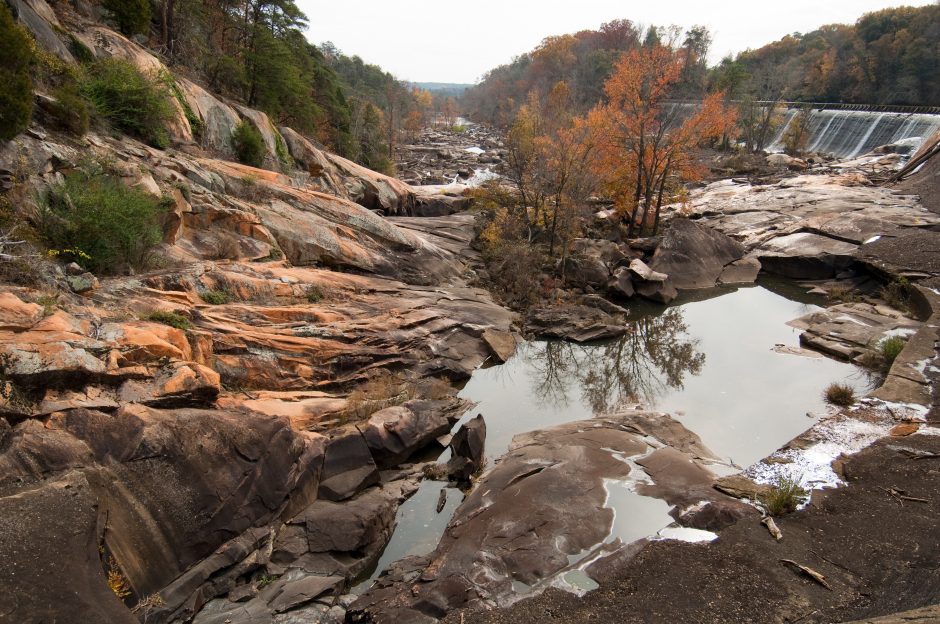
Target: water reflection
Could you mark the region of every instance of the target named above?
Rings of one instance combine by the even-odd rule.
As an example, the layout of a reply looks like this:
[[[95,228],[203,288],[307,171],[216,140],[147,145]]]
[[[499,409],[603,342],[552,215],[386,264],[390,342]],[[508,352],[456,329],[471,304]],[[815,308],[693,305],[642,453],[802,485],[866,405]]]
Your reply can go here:
[[[532,393],[540,407],[567,405],[572,396],[579,400],[585,400],[594,414],[608,412],[628,403],[654,404],[657,398],[668,390],[682,390],[687,375],[698,375],[704,366],[706,355],[698,349],[699,341],[689,335],[682,308],[669,308],[657,316],[649,315],[631,321],[625,336],[601,345],[579,345],[558,341],[535,343],[529,353]],[[575,383],[579,387],[580,397],[573,392]]]

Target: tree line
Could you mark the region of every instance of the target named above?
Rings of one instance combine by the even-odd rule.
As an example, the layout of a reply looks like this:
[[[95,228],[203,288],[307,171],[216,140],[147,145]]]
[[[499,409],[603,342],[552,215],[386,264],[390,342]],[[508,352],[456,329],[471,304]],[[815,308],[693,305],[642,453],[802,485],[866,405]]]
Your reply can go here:
[[[116,25],[125,35],[145,38],[149,47],[161,54],[172,68],[206,85],[209,89],[267,113],[276,124],[288,125],[316,140],[329,149],[379,171],[392,171],[397,138],[412,112],[425,119],[429,106],[427,93],[410,87],[376,65],[368,64],[356,56],[347,56],[330,43],[315,46],[303,36],[309,20],[293,0],[155,0],[105,0],[104,4]]]
[[[604,98],[604,84],[611,75],[618,58],[624,53],[656,42],[676,49],[683,58],[683,68],[674,95],[684,99],[701,99],[705,94],[721,91],[735,101],[771,101],[840,102],[864,104],[935,105],[940,101],[940,2],[929,6],[892,8],[865,14],[853,25],[828,25],[807,34],[795,33],[760,48],[724,58],[717,66],[709,67],[706,60],[713,38],[706,27],[696,26],[684,31],[678,27],[644,27],[624,19],[603,24],[599,29],[546,38],[538,47],[487,73],[481,83],[468,91],[462,99],[463,108],[475,119],[502,126],[533,90],[544,97],[559,80],[569,85],[578,108],[585,111]],[[741,119],[751,124],[744,130],[760,136],[770,121],[768,111],[753,109],[742,111]]]

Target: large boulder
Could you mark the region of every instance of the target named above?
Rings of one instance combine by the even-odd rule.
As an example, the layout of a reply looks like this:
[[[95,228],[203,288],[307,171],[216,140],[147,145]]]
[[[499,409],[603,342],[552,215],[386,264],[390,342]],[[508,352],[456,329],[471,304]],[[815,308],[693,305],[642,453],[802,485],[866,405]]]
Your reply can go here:
[[[386,408],[372,414],[366,424],[359,427],[378,468],[387,468],[401,463],[406,460],[414,453],[448,432],[451,425],[440,404],[436,405],[429,401],[413,401],[403,405]]]
[[[379,474],[368,443],[358,429],[353,428],[335,435],[329,441],[327,445],[318,497],[333,501],[345,500],[379,481]]]
[[[680,290],[707,288],[715,286],[725,266],[742,258],[746,252],[740,243],[717,231],[693,221],[680,218],[672,221],[653,257],[649,265],[651,269],[668,275],[674,287]]]
[[[127,406],[113,413],[76,409],[53,414],[44,425],[33,419],[18,424],[8,436],[0,457],[1,488],[17,497],[17,485],[76,469],[84,474],[99,517],[107,519],[107,530],[92,538],[96,552],[99,542],[114,560],[136,596],[146,596],[161,589],[182,572],[251,527],[304,506],[315,497],[324,447],[322,435],[292,431],[286,419],[267,417],[245,411],[195,410],[157,410],[139,406]],[[74,573],[71,581],[54,584],[72,597],[55,602],[65,615],[88,596],[77,589],[86,581],[83,574]],[[35,557],[38,566],[47,566],[56,559]],[[31,515],[48,520],[56,516],[36,512]],[[34,554],[43,552],[40,545],[32,545]],[[60,618],[73,622],[73,615]],[[26,562],[27,558],[8,559]]]
[[[655,271],[639,259],[633,259],[628,268],[631,273],[636,294],[658,303],[668,304],[678,296],[678,292],[669,275]]]
[[[471,476],[483,468],[485,457],[486,424],[481,414],[464,423],[454,435],[450,443],[452,455],[447,465],[448,475],[459,482],[468,482]]]
[[[231,139],[234,128],[239,123],[240,117],[234,108],[223,102],[198,85],[184,78],[177,78],[177,84],[190,109],[198,116],[202,123],[203,127],[200,141],[203,146],[225,157],[233,158],[234,154]]]
[[[350,198],[357,203],[369,209],[382,211],[385,215],[412,215],[415,203],[415,194],[411,187],[398,179],[378,173],[342,157],[327,153],[327,157],[345,179],[344,181]]]
[[[581,238],[572,240],[570,254],[565,258],[563,270],[566,280],[571,284],[577,286],[589,286],[593,288],[602,288],[606,287],[610,279],[613,268],[626,257],[623,251],[615,242],[605,240]]]
[[[312,178],[311,182],[325,192],[348,199],[348,192],[337,169],[329,160],[324,153],[303,136],[289,127],[282,127],[278,128],[285,142],[290,155],[296,164],[308,173]]]
[[[528,314],[526,320],[526,330],[541,338],[559,339],[582,343],[620,337],[627,331],[623,316],[619,314],[612,314],[593,306],[570,303],[535,309]]]
[[[759,246],[753,255],[757,257],[764,270],[792,279],[826,279],[834,277],[854,262],[858,246],[854,244],[807,232],[801,232],[771,239]]]

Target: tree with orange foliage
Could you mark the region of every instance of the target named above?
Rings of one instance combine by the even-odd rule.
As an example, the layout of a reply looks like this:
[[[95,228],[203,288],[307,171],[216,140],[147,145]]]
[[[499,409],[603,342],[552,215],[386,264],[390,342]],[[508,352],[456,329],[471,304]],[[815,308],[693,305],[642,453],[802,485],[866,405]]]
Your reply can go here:
[[[682,74],[682,57],[669,47],[657,45],[632,50],[623,54],[605,85],[607,101],[596,106],[587,116],[595,145],[594,169],[628,222],[628,236],[632,236],[638,222],[641,236],[652,218],[652,234],[658,231],[661,206],[683,188],[684,183],[700,179],[704,172],[695,155],[696,147],[707,141],[717,139],[732,129],[736,120],[735,112],[723,105],[723,93],[710,94],[689,116],[687,108],[668,101]]]

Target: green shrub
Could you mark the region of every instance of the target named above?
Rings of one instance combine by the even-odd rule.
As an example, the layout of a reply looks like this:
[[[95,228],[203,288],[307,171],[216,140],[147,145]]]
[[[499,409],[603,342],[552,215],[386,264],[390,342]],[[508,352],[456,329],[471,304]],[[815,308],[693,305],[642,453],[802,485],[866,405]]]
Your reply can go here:
[[[224,290],[208,290],[200,293],[200,297],[207,303],[211,305],[222,305],[228,303],[232,300],[231,294]]]
[[[910,285],[907,279],[903,277],[899,277],[888,284],[881,289],[881,296],[888,305],[906,314],[910,313],[911,308],[909,291]]]
[[[773,516],[778,516],[795,511],[804,500],[808,494],[804,488],[796,481],[790,478],[780,477],[776,485],[765,495],[760,497],[760,501],[764,507],[768,515]]]
[[[115,128],[140,139],[155,147],[164,148],[170,144],[165,125],[173,118],[168,89],[161,81],[152,79],[140,73],[134,65],[121,59],[110,58],[99,60],[90,66],[87,78],[82,86],[82,93],[91,103],[96,113],[110,122]]]
[[[854,404],[855,400],[854,388],[845,384],[833,383],[828,386],[824,392],[824,398],[826,402],[834,405],[846,407]]]
[[[172,77],[168,76],[165,81],[171,92],[183,110],[191,129],[194,138],[197,142],[201,140],[205,129],[205,125],[203,121],[193,110],[186,99],[180,87]]]
[[[274,134],[275,138],[275,150],[277,158],[282,166],[287,169],[293,167],[293,161],[285,144],[283,139],[279,133],[275,132]]]
[[[235,128],[232,134],[232,147],[239,162],[251,166],[259,168],[263,166],[265,151],[265,147],[262,135],[249,121],[241,121]]]
[[[67,174],[63,183],[53,186],[40,200],[34,223],[39,233],[53,250],[68,249],[83,257],[82,265],[95,273],[118,273],[130,268],[145,269],[152,248],[162,241],[161,219],[166,208],[162,201],[138,189],[128,187],[117,177],[105,173],[98,164],[92,163],[83,168]]]
[[[149,33],[151,17],[151,10],[149,0],[103,0],[103,6],[111,12],[122,33],[129,36]]]
[[[67,83],[53,92],[54,101],[49,103],[43,107],[51,123],[57,128],[71,133],[77,136],[82,136],[88,131],[90,115],[87,102],[80,94],[77,84]]]
[[[31,40],[24,30],[15,23],[12,16],[5,3],[0,3],[0,69],[0,140],[7,140],[11,139],[26,129],[31,118],[33,105],[33,87],[30,75],[30,68],[34,59],[34,48]]]
[[[879,354],[882,361],[882,366],[884,371],[888,371],[891,367],[897,357],[903,349],[906,343],[903,337],[899,336],[894,336],[884,339],[879,343],[878,348]]]
[[[84,64],[92,63],[96,58],[93,53],[87,46],[74,36],[70,35],[69,40],[69,49],[75,59]]]
[[[192,328],[192,323],[187,317],[177,312],[157,310],[150,313],[147,317],[148,320],[170,326],[178,329],[185,330]]]
[[[324,298],[324,294],[320,287],[312,284],[307,287],[306,292],[306,298],[309,303],[316,303],[320,301]]]

